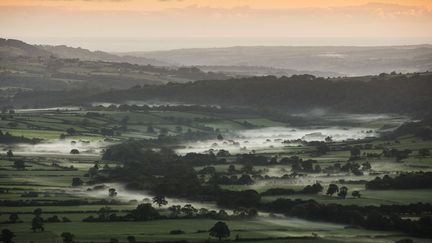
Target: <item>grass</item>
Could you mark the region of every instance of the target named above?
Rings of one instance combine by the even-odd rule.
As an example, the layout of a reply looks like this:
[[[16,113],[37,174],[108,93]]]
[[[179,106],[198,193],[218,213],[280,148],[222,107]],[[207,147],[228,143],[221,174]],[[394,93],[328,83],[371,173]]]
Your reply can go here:
[[[187,130],[198,131],[204,126],[218,128],[223,132],[244,129],[243,121],[261,127],[287,125],[260,117],[232,117],[222,115],[212,116],[208,114],[169,111],[165,112],[128,112],[108,111],[98,112],[104,115],[90,118],[84,117],[88,110],[62,112],[43,111],[19,113],[12,120],[18,121],[18,129],[13,129],[8,126],[9,121],[0,121],[0,130],[9,132],[17,136],[23,136],[31,138],[56,139],[70,127],[83,131],[81,136],[68,137],[75,140],[83,140],[102,141],[105,137],[98,133],[101,128],[119,126],[122,118],[129,116],[128,129],[113,138],[118,141],[134,138],[143,138],[156,137],[159,133],[147,133],[148,124],[152,123],[157,132],[160,128],[167,128],[170,134],[178,134]],[[9,228],[17,234],[16,243],[27,243],[31,240],[45,243],[60,242],[59,236],[62,232],[69,231],[77,236],[79,242],[106,242],[111,238],[117,238],[124,242],[128,235],[133,235],[142,241],[185,239],[191,241],[204,241],[208,239],[207,230],[217,221],[208,219],[192,219],[162,220],[143,222],[116,222],[82,223],[82,219],[92,214],[105,205],[62,206],[41,206],[44,218],[55,215],[69,217],[74,222],[68,223],[47,223],[45,233],[31,233],[28,227],[32,218],[31,212],[37,207],[31,206],[2,207],[0,221],[5,221],[11,212],[18,212],[23,224],[3,224],[1,228]],[[26,170],[18,171],[12,168],[13,162],[4,157],[0,159],[0,188],[10,188],[9,194],[0,194],[3,200],[33,200],[37,202],[60,201],[74,199],[97,200],[86,193],[79,194],[71,192],[71,182],[73,177],[81,177],[85,182],[89,179],[84,176],[96,160],[100,160],[100,154],[82,155],[36,153],[23,155],[17,151],[16,156],[26,161]],[[316,233],[324,238],[315,240],[321,242],[382,242],[400,239],[387,232],[380,232],[355,229],[344,229],[342,225],[313,222],[295,219],[281,219],[266,217],[261,217],[256,220],[230,220],[226,222],[232,231],[231,240],[238,234],[242,237],[266,238],[270,237],[309,236]],[[321,203],[353,204],[358,205],[405,204],[417,202],[432,203],[432,190],[401,190],[375,191],[365,190],[364,184],[347,184],[350,193],[354,190],[360,190],[363,198],[355,199],[349,197],[344,200],[324,195],[296,195],[283,197],[294,199],[313,199]],[[402,162],[397,163],[391,158],[372,159],[364,158],[358,163],[369,161],[375,171],[390,173],[402,171],[432,170],[432,157],[420,158],[415,156],[418,148],[432,148],[432,142],[408,137],[400,139],[399,143],[378,140],[371,143],[376,144],[383,144],[388,148],[413,149],[413,154]],[[354,180],[369,180],[375,177],[370,175],[356,176],[345,173],[330,175],[319,173],[293,179],[258,179],[253,185],[226,185],[222,188],[232,190],[240,190],[253,189],[260,192],[273,188],[289,188],[298,190],[319,180],[326,190],[329,183],[337,183],[340,187],[339,179]],[[350,156],[349,151],[332,151],[323,156],[313,157],[308,154],[316,148],[300,145],[300,146],[273,148],[265,147],[255,152],[270,157],[276,155],[280,157],[298,155],[304,159],[314,159],[323,168],[338,162],[345,163]],[[277,176],[291,173],[291,165],[274,165],[270,166],[254,166],[255,170],[261,171],[264,175]],[[124,203],[124,205],[110,205],[112,209],[131,210],[137,205]],[[30,198],[20,197],[23,193],[29,191],[39,192],[40,196]],[[71,171],[51,166],[54,161],[62,166],[68,167],[72,166],[78,170]],[[185,235],[172,235],[168,233],[176,228],[185,231]],[[225,172],[229,165],[214,165],[217,172]],[[281,240],[272,242],[310,242],[313,240]],[[263,197],[263,201],[274,201],[277,197]],[[231,162],[235,162],[235,155],[225,158]],[[379,150],[364,150],[361,152],[382,152]],[[243,165],[235,164],[237,170],[241,169]],[[375,123],[371,125],[379,127],[382,123]],[[182,131],[177,131],[177,126],[182,126]],[[85,118],[89,125],[82,125]],[[383,236],[383,238],[370,238],[375,236]],[[195,118],[205,118],[208,120],[199,120]],[[198,171],[204,167],[195,167]],[[28,128],[29,123],[33,128]]]
[[[30,238],[27,237],[37,237],[42,234],[45,237],[54,237],[64,232],[72,232],[79,241],[106,241],[110,238],[116,238],[124,241],[128,235],[133,235],[139,240],[151,241],[160,240],[177,240],[182,239],[192,241],[203,241],[209,238],[207,231],[216,223],[216,220],[202,219],[179,219],[175,220],[160,220],[144,222],[121,222],[99,223],[84,223],[80,222],[62,223],[47,223],[45,226],[47,232],[43,233],[30,233],[26,223],[20,224],[4,225],[20,235],[22,239],[17,239],[16,243],[24,242]],[[226,222],[231,230],[231,234],[230,238],[233,239],[238,235],[239,237],[256,238],[283,237],[298,237],[305,236],[310,237],[313,232],[323,236],[330,235],[337,237],[355,237],[368,234],[367,231],[351,229],[344,231],[342,226],[338,225],[318,223],[312,223],[305,221],[295,219],[289,220],[281,220],[275,219],[271,221],[264,220],[230,220]],[[178,229],[183,230],[186,234],[178,235],[169,234],[170,230]],[[374,235],[388,235],[388,232],[374,232]]]

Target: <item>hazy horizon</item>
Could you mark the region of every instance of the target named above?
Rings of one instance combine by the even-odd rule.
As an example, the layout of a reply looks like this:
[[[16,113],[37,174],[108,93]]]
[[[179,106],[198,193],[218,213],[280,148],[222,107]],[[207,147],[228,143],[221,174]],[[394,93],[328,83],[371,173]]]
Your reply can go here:
[[[1,38],[20,40],[33,45],[63,45],[76,48],[88,49],[92,51],[102,51],[116,53],[138,52],[161,51],[180,49],[207,48],[226,48],[240,46],[393,46],[416,45],[432,45],[432,38],[262,38],[256,37],[234,38],[224,37],[226,38],[210,37],[188,37],[132,38],[100,37],[82,37],[74,38],[42,37],[38,38],[13,36],[2,36]]]
[[[292,0],[287,1],[277,0],[268,1],[258,0],[211,1],[207,0],[148,0],[144,1],[132,0],[18,0],[12,1],[6,0],[0,2],[0,28],[4,37],[18,39],[33,44],[63,45],[115,52],[164,50],[183,48],[197,48],[262,45],[358,45],[362,46],[379,45],[399,45],[432,43],[432,3],[426,0],[357,0],[324,2],[319,0],[304,1]]]

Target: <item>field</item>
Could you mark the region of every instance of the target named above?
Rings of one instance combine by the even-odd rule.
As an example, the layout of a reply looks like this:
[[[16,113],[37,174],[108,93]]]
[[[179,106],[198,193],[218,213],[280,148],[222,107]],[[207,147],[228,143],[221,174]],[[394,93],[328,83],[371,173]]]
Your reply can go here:
[[[287,188],[299,190],[318,181],[325,189],[332,183],[348,187],[350,192],[356,190],[362,194],[361,198],[353,198],[350,193],[345,199],[325,195],[325,190],[317,194],[268,196],[262,196],[262,202],[270,202],[279,198],[310,199],[326,204],[335,203],[345,205],[404,205],[417,202],[432,203],[432,189],[394,190],[366,190],[364,182],[386,174],[395,175],[401,171],[432,171],[432,157],[417,155],[420,148],[432,149],[432,142],[410,136],[391,141],[376,138],[372,141],[354,141],[349,138],[364,138],[368,129],[377,131],[384,125],[403,121],[395,118],[386,118],[354,124],[349,128],[293,128],[290,124],[255,115],[237,114],[234,118],[227,114],[217,114],[198,111],[123,111],[87,107],[79,109],[18,110],[0,122],[0,130],[16,136],[43,139],[37,144],[2,144],[2,156],[0,160],[0,178],[1,200],[10,203],[1,207],[1,228],[8,228],[17,234],[16,243],[41,242],[61,242],[60,233],[71,231],[79,242],[105,242],[114,237],[125,243],[127,236],[134,235],[138,241],[185,240],[193,242],[202,242],[209,239],[208,231],[217,220],[203,218],[191,219],[165,219],[137,222],[81,222],[84,218],[97,214],[100,208],[108,206],[120,215],[124,215],[132,210],[145,199],[153,196],[143,192],[128,191],[120,184],[107,183],[103,189],[87,191],[95,185],[86,185],[91,170],[97,161],[99,167],[116,167],[117,161],[102,161],[102,153],[108,146],[132,139],[156,138],[161,135],[181,136],[191,132],[222,134],[224,138],[209,137],[176,145],[174,149],[179,153],[228,150],[232,154],[225,156],[227,164],[212,165],[217,172],[225,173],[231,164],[238,168],[243,166],[236,161],[237,154],[254,152],[269,158],[276,156],[280,158],[296,155],[304,159],[314,159],[322,169],[337,162],[346,163],[351,155],[349,150],[330,151],[322,155],[314,155],[315,147],[306,143],[287,144],[282,142],[285,138],[293,140],[321,132],[321,136],[341,137],[333,142],[336,147],[347,143],[361,145],[368,143],[376,145],[385,144],[387,148],[409,149],[413,152],[400,162],[390,158],[369,158],[363,155],[357,163],[370,162],[371,170],[359,175],[348,173],[306,173],[298,177],[282,177],[291,173],[291,165],[254,165],[253,170],[263,177],[255,178],[253,184],[237,185],[221,185],[222,188],[235,191],[253,189],[260,193],[272,188]],[[231,231],[230,239],[252,238],[275,242],[388,242],[407,237],[404,233],[368,230],[360,228],[347,228],[343,225],[324,222],[314,222],[281,215],[271,216],[265,212],[259,212],[259,216],[253,219],[229,219],[225,220]],[[46,222],[44,232],[34,233],[29,229],[35,208],[42,208],[42,216],[47,219],[55,215],[68,218],[71,222]],[[220,209],[215,203],[190,201],[174,198],[167,198],[169,204],[157,209],[163,214],[167,214],[167,206],[192,203],[196,208],[202,207]],[[115,187],[119,193],[114,203],[108,196],[108,187]],[[77,177],[83,179],[84,185],[78,188],[71,186],[72,180]],[[9,215],[16,213],[21,223],[8,223]],[[376,147],[360,151],[365,154],[380,152]],[[25,162],[24,168],[17,169],[14,163],[19,159]],[[171,234],[171,230],[183,230],[183,234]],[[7,150],[12,150],[14,157],[6,156]],[[194,170],[199,171],[207,166],[195,166]],[[79,149],[79,154],[70,153],[74,149]],[[422,239],[415,239],[419,242],[429,242]],[[70,205],[62,204],[70,201]]]

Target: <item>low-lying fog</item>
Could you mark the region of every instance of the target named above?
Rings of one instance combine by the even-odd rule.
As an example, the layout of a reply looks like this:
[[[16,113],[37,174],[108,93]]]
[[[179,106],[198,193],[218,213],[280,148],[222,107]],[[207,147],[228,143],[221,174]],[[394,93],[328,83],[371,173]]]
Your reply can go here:
[[[180,102],[168,102],[156,100],[140,101],[135,101],[131,100],[129,101],[124,102],[120,103],[102,102],[94,102],[90,105],[95,106],[99,106],[108,107],[113,105],[114,106],[119,106],[123,104],[129,105],[146,106],[152,107],[167,106],[191,106],[195,104],[182,103]]]
[[[295,142],[283,142],[290,140],[296,140],[300,139],[306,141],[324,141],[327,137],[331,137],[333,141],[339,141],[353,139],[361,139],[367,137],[372,137],[377,136],[376,130],[368,128],[354,127],[349,128],[345,127],[313,128],[274,127],[268,127],[266,128],[242,130],[227,134],[224,140],[217,140],[217,139],[202,141],[186,143],[183,148],[177,149],[177,153],[184,154],[191,152],[205,152],[211,149],[216,150],[224,149],[232,153],[247,152],[272,149],[280,149],[286,147],[298,146],[299,144]]]
[[[74,194],[80,194],[85,197],[103,199],[109,199],[108,190],[109,188],[113,188],[117,190],[117,195],[114,199],[126,202],[135,201],[138,203],[152,203],[152,197],[155,196],[143,191],[137,191],[127,190],[123,184],[117,183],[107,183],[99,185],[105,187],[102,189],[86,191],[87,187],[83,187],[83,190],[72,189]],[[196,209],[205,208],[211,210],[217,210],[221,209],[213,203],[209,202],[204,203],[202,202],[196,202],[182,199],[166,197],[168,204],[162,207],[166,208],[175,205],[179,205],[183,206],[187,204],[192,204]]]
[[[59,107],[41,108],[36,108],[18,109],[13,110],[18,113],[34,112],[49,111],[77,111],[81,110],[81,107],[73,106],[63,106]]]
[[[17,144],[12,147],[13,152],[17,154],[28,155],[61,155],[70,154],[72,149],[76,149],[79,151],[79,155],[99,155],[105,147],[109,146],[111,143],[103,141],[74,140],[68,139],[53,139],[49,140],[44,140],[43,142],[36,144]]]

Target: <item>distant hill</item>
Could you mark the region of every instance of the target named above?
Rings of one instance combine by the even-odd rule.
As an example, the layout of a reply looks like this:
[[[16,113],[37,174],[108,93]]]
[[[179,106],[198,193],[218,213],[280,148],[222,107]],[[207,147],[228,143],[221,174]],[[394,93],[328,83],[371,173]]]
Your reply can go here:
[[[112,89],[127,89],[136,85],[159,85],[171,82],[186,82],[198,80],[215,80],[229,78],[224,73],[204,72],[195,67],[172,67],[158,66],[164,63],[140,57],[122,57],[99,51],[93,52],[85,49],[62,46],[36,46],[17,40],[0,39],[0,88],[16,89],[49,90],[62,90],[86,88],[103,90]]]
[[[98,61],[113,62],[137,64],[141,65],[164,66],[173,66],[172,64],[145,57],[125,56],[120,56],[101,51],[91,51],[86,49],[70,47],[63,45],[54,46],[48,45],[32,45],[19,40],[11,39],[6,39],[0,38],[0,57],[16,57],[20,56],[33,57],[44,57],[53,56],[66,59],[79,59],[85,61]]]
[[[0,57],[15,57],[19,56],[36,57],[46,57],[51,55],[53,54],[48,51],[44,50],[32,45],[26,43],[19,40],[10,39],[6,39],[0,38]]]
[[[180,102],[196,104],[215,104],[231,106],[246,106],[246,107],[279,109],[285,111],[303,112],[314,109],[322,109],[347,112],[372,113],[432,113],[432,73],[415,73],[413,74],[382,74],[378,76],[352,77],[328,79],[324,78],[316,78],[310,75],[302,75],[278,78],[273,76],[259,77],[213,81],[199,81],[191,83],[156,86],[135,87],[129,90],[115,91],[97,95],[91,98],[93,101],[122,102],[130,100],[160,100],[170,102]]]
[[[259,66],[228,66],[223,65],[219,66],[195,66],[203,71],[208,72],[220,72],[235,77],[261,76],[273,75],[278,77],[285,76],[299,75],[304,74],[308,74],[313,75],[319,77],[332,77],[345,76],[339,73],[320,71],[297,70],[280,68],[267,67]]]
[[[221,48],[211,48],[183,49],[164,51],[140,52],[135,52],[123,53],[126,55],[143,56],[166,62],[189,66],[193,65],[202,66],[254,66],[296,70],[312,74],[312,72],[337,73],[350,76],[372,75],[384,72],[420,72],[432,70],[432,45],[410,45],[408,46],[373,46],[369,47],[341,46],[261,46],[249,47],[245,46]]]
[[[97,93],[86,90],[69,92],[61,91],[40,91],[20,92],[12,99],[3,102],[18,106],[25,105],[55,106],[89,104],[95,102],[102,102],[125,103],[129,101],[154,101],[206,105],[220,105],[230,107],[245,107],[265,112],[275,110],[285,113],[290,112],[303,113],[317,109],[332,112],[363,113],[399,113],[423,117],[432,115],[432,73],[415,73],[413,74],[385,74],[374,76],[335,78],[316,78],[310,75],[302,75],[278,78],[273,76],[220,80],[216,82],[212,80],[178,84],[136,86],[127,90],[115,90]]]
[[[36,45],[37,48],[44,50],[51,53],[56,56],[62,58],[76,58],[81,60],[92,61],[120,62],[125,63],[137,64],[141,65],[164,66],[173,66],[169,63],[143,57],[127,56],[120,56],[101,51],[91,51],[86,49],[80,48],[69,47],[64,45],[50,46],[52,45]]]

